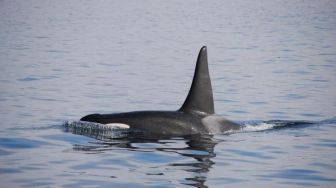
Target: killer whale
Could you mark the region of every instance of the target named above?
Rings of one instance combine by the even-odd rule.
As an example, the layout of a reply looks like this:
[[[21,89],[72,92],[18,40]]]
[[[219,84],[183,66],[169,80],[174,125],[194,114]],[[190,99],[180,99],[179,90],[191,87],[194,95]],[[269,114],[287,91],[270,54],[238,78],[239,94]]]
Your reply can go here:
[[[228,120],[215,114],[213,95],[210,76],[209,74],[207,52],[207,47],[203,46],[200,50],[197,60],[194,74],[192,84],[186,99],[181,108],[175,111],[139,111],[111,114],[93,114],[87,115],[81,118],[80,121],[92,122],[111,125],[125,125],[131,129],[141,131],[152,134],[165,135],[182,135],[205,134],[217,134],[232,130],[237,130],[241,129],[241,125]]]

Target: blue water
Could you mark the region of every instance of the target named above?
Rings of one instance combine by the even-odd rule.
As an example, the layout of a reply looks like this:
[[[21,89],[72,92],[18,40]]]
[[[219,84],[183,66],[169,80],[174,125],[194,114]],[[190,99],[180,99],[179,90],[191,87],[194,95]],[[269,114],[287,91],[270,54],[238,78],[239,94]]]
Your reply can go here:
[[[29,1],[5,0],[0,3],[0,187],[210,187],[336,187],[336,181],[336,29],[336,1],[216,1],[157,1],[151,0],[127,1]],[[177,110],[184,100],[189,89],[199,48],[204,45],[208,46],[209,65],[214,93],[216,113],[230,119],[248,125],[243,131],[221,135],[198,137],[180,137],[151,140],[115,139],[76,134],[64,130],[64,125],[90,113],[106,113],[141,110]],[[278,126],[260,123],[268,120],[307,121],[313,124]]]

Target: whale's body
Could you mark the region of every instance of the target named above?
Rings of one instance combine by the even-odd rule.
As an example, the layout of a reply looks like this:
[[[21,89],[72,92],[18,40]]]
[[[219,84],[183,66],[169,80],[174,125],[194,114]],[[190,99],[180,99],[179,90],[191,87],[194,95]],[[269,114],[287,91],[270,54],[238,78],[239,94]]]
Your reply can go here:
[[[229,130],[235,130],[241,128],[235,123],[234,123],[214,114],[188,113],[177,111],[134,111],[136,112],[131,112],[112,114],[92,114],[84,117],[80,120],[100,123],[105,124],[120,124],[118,123],[129,125],[131,129],[139,130],[150,133],[159,134],[183,135],[200,134],[215,134],[222,133]]]
[[[211,83],[208,67],[207,54],[207,50],[205,46],[200,49],[197,61],[192,85],[188,95],[184,103],[180,109],[176,111],[141,111],[121,113],[111,114],[90,114],[80,119],[83,121],[94,122],[104,124],[124,124],[128,125],[130,129],[143,131],[147,133],[170,135],[180,135],[203,134],[216,134],[225,132],[231,130],[236,130],[241,128],[240,125],[216,115],[215,113]]]

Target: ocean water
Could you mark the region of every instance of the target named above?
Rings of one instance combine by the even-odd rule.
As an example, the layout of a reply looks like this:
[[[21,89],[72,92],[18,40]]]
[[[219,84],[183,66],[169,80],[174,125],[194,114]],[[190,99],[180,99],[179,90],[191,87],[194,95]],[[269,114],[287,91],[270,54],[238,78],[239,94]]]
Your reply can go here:
[[[1,0],[0,5],[0,175],[1,187],[251,187],[336,187],[336,1],[270,1],[262,0],[242,1],[200,1],[196,0],[178,1],[141,0],[137,1],[51,1],[33,0],[29,1]],[[113,137],[86,134],[66,129],[67,125],[77,123],[82,116],[92,113],[110,113],[143,110],[177,110],[183,102],[189,89],[198,52],[202,45],[208,46],[209,67],[211,75],[217,114],[245,125],[243,130],[226,134],[152,139],[132,139],[120,134]],[[114,130],[109,135],[119,133]]]

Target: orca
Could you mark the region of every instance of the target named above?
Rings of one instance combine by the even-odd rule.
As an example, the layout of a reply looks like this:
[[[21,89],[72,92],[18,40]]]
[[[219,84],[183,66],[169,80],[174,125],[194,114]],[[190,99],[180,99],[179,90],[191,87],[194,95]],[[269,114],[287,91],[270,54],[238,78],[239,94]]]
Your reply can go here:
[[[212,88],[211,83],[208,66],[207,47],[203,46],[200,51],[197,59],[196,66],[191,87],[186,99],[181,108],[175,111],[139,111],[110,114],[92,114],[82,117],[80,121],[92,122],[114,126],[115,125],[130,129],[131,130],[135,130],[157,135],[174,135],[178,136],[200,134],[218,134],[233,130],[241,130],[241,125],[226,119],[215,114]]]

